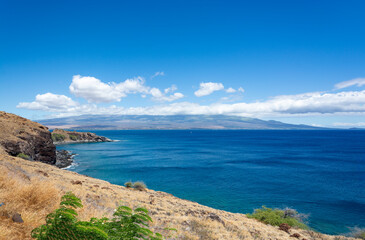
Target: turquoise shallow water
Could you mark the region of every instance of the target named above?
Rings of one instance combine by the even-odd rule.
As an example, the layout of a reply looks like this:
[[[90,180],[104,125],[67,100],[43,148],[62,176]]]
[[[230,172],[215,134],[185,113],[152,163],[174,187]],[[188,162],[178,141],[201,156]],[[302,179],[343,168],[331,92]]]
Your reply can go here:
[[[336,130],[330,131],[320,131],[220,130],[125,130],[123,131],[92,131],[97,134],[121,141],[105,143],[73,144],[58,146],[58,149],[66,149],[78,154],[75,158],[76,165],[69,169],[76,172],[122,185],[127,181],[143,180],[150,189],[168,192],[176,196],[194,201],[216,208],[233,212],[248,213],[263,205],[270,207],[292,207],[303,213],[309,214],[308,223],[313,229],[326,233],[335,234],[349,232],[348,227],[365,227],[365,131]]]

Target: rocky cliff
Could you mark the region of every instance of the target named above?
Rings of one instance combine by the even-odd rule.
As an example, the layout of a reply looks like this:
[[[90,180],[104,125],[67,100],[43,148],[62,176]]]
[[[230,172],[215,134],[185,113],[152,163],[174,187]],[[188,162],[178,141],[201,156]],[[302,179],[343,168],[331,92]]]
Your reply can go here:
[[[52,141],[51,134],[48,129],[48,128],[40,124],[21,117],[16,115],[0,111],[0,147],[11,156],[21,156],[30,160],[38,161],[50,164],[55,164],[56,160],[56,148]]]
[[[68,131],[61,129],[54,129],[52,133],[52,138],[55,144],[72,143],[79,143],[100,142],[110,142],[113,141],[105,137],[99,136],[93,133],[87,132],[82,132]]]

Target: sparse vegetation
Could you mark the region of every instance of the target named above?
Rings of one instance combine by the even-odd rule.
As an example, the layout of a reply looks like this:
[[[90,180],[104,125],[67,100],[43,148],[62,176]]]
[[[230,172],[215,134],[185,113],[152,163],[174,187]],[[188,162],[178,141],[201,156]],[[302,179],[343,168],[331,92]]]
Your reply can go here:
[[[65,137],[64,135],[56,133],[52,133],[52,138],[53,142],[57,142],[64,141]]]
[[[69,192],[61,198],[60,208],[56,209],[53,213],[49,214],[46,219],[46,224],[36,228],[32,232],[32,237],[41,240],[48,240],[52,239],[63,240],[95,239],[99,240],[134,239],[144,239],[159,240],[163,239],[161,234],[152,232],[148,227],[148,223],[153,221],[148,214],[147,210],[143,208],[137,208],[134,211],[128,207],[124,206],[120,206],[113,215],[113,219],[103,218],[93,218],[89,221],[79,221],[77,218],[77,214],[76,209],[83,206],[80,199],[76,197],[73,193]]]
[[[126,188],[132,188],[133,187],[133,183],[129,181],[130,182],[127,182],[124,184]]]
[[[73,141],[77,141],[78,139],[78,137],[77,136],[73,134],[69,134],[70,139]]]
[[[146,186],[144,182],[140,181],[136,181],[138,182],[133,183],[133,188],[141,191],[145,190]]]
[[[193,220],[190,224],[191,231],[195,232],[198,237],[199,235],[199,240],[203,240],[208,239],[214,240],[218,239],[214,237],[209,229],[202,221]]]
[[[308,229],[308,226],[303,223],[303,218],[305,218],[305,215],[301,214],[299,214],[296,210],[287,208],[285,209],[276,209],[268,208],[264,206],[262,206],[262,208],[253,210],[255,212],[251,214],[247,214],[247,217],[256,219],[266,224],[269,224],[275,226],[279,226],[284,223],[288,224],[289,226],[294,227],[305,229]]]
[[[16,156],[23,159],[28,160],[30,159],[30,156],[26,154],[22,153],[20,153]]]

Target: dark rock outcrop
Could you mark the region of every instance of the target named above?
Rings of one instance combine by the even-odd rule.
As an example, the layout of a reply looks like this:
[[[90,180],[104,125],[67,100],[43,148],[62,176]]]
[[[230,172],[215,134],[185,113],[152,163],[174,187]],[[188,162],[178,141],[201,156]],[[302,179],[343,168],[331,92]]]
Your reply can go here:
[[[48,129],[48,128],[40,124],[21,117],[16,115],[0,111],[0,145],[4,151],[13,156],[17,156],[20,154],[27,157],[29,160],[38,161],[50,164],[55,164],[56,160],[56,148],[52,141],[51,134]]]
[[[55,165],[60,168],[64,168],[69,166],[73,163],[73,159],[72,159],[75,154],[73,154],[69,151],[63,150],[57,150],[56,153],[56,161]]]
[[[21,214],[17,213],[15,213],[12,217],[13,222],[22,223],[24,223],[23,218],[22,220]]]
[[[279,229],[288,233],[289,233],[289,231],[291,228],[291,226],[286,223],[282,223],[281,225],[280,223]]]

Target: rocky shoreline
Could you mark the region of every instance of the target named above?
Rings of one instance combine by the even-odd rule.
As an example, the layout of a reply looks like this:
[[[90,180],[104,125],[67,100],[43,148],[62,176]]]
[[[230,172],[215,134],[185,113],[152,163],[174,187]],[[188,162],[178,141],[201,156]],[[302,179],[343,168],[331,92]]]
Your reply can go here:
[[[112,142],[114,141],[109,139],[104,141],[87,140],[71,141],[61,141],[55,142],[52,144],[57,145],[71,144],[84,143],[91,143],[106,142]]]
[[[63,150],[57,150],[56,153],[56,161],[55,166],[59,167],[60,168],[65,168],[71,166],[73,162],[73,157],[77,154],[73,154],[71,151]]]
[[[108,142],[112,142],[112,140],[103,136],[99,136],[93,133],[89,132],[84,132],[68,131],[61,129],[55,129],[52,133],[52,139],[54,145],[73,144],[82,143],[93,143]],[[56,150],[56,160],[55,165],[60,168],[65,168],[70,166],[73,162],[73,157],[76,155],[69,151],[63,150]]]

